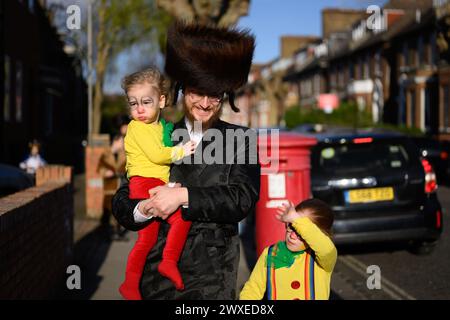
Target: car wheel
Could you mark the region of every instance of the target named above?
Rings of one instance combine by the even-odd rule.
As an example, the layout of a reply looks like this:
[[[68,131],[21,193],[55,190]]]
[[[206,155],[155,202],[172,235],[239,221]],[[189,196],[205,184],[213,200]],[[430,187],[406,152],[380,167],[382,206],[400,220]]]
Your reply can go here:
[[[437,240],[435,241],[425,241],[415,242],[411,245],[410,252],[417,255],[428,255],[432,253],[434,251],[438,242]]]

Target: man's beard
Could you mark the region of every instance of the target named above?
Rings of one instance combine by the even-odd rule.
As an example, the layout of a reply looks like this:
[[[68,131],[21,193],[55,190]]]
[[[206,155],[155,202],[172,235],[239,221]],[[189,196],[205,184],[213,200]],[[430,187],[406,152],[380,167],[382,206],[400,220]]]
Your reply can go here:
[[[208,121],[204,122],[202,122],[202,131],[205,131],[213,126],[220,118],[222,114],[222,109],[223,105],[221,103],[221,105],[217,107],[217,108],[213,114],[209,119]],[[188,108],[184,99],[183,98],[182,102],[184,113],[186,117],[192,125],[193,126],[194,126],[194,122],[197,121],[192,114],[190,109]]]

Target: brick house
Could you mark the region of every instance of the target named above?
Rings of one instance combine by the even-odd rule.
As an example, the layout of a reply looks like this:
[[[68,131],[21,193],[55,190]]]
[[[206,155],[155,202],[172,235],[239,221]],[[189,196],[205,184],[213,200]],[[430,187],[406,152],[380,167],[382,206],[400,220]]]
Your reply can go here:
[[[315,41],[297,51],[294,56],[295,64],[286,73],[284,80],[298,88],[298,104],[303,107],[308,108],[316,106],[318,97],[320,94],[332,92],[338,94],[340,98],[346,98],[346,93],[345,84],[349,79],[349,75],[344,68],[344,62],[339,66],[330,63],[330,58],[335,52],[347,51],[348,39],[349,34],[348,30],[354,23],[367,16],[366,11],[342,9],[331,9],[329,8],[322,11],[322,24],[323,38]]]
[[[364,11],[333,9],[324,9],[322,13],[323,38],[311,38],[288,56],[283,55],[259,67],[259,79],[249,83],[250,90],[245,91],[252,115],[248,117],[252,126],[270,126],[282,124],[280,113],[290,106],[299,105],[303,108],[317,107],[320,94],[336,94],[340,101],[352,101],[371,114],[374,123],[388,123],[396,125],[417,128],[427,134],[450,140],[450,69],[449,64],[450,30],[450,0],[390,0],[382,9],[369,14]],[[276,79],[281,73],[285,86],[271,85],[279,91],[274,94],[282,97],[277,101],[271,100],[264,90],[264,80]]]
[[[349,28],[340,32],[328,32],[328,37],[313,48],[316,52],[319,46],[324,46],[323,55],[307,55],[308,50],[304,49],[300,55],[309,57],[287,72],[285,80],[292,83],[299,83],[299,104],[306,108],[316,105],[317,96],[322,93],[336,93],[341,100],[355,101],[361,108],[370,112],[374,122],[382,122],[418,128],[425,133],[445,138],[450,138],[449,82],[448,51],[448,45],[443,45],[444,51],[439,47],[439,33],[442,34],[440,41],[446,40],[448,44],[449,11],[448,6],[449,1],[434,1],[426,0],[414,2],[409,1],[391,0],[379,15],[382,28],[375,30],[368,27],[368,19],[359,20]]]
[[[43,156],[48,162],[75,166],[77,171],[82,170],[84,162],[82,140],[86,137],[87,127],[86,85],[82,77],[81,62],[75,57],[65,52],[65,47],[56,30],[51,24],[43,1],[30,0],[26,1],[13,0],[0,2],[1,51],[0,56],[0,84],[2,88],[0,92],[0,162],[17,165],[28,153],[28,142],[33,139],[41,140],[43,148]]]
[[[393,92],[397,97],[397,117],[393,117],[395,123],[409,127],[419,128],[422,132],[430,134],[437,134],[439,114],[438,101],[438,78],[437,74],[438,66],[438,55],[436,43],[435,15],[432,7],[422,12],[408,13],[396,30],[387,36],[392,50],[395,55],[395,64],[392,66],[391,71],[396,79],[398,88],[392,87],[398,92]]]
[[[439,104],[439,131],[438,133],[440,138],[446,140],[450,140],[450,0],[439,0],[434,3],[436,14],[437,36],[438,46],[440,53],[439,67],[437,72],[439,92],[438,98]]]

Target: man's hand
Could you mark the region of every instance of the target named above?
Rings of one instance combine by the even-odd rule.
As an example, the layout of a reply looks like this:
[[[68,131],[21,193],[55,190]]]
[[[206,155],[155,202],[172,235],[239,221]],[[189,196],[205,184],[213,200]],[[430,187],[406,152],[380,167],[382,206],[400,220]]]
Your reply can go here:
[[[153,215],[153,211],[154,211],[152,203],[151,204],[150,199],[146,199],[139,202],[138,207],[139,212],[143,215],[147,217],[152,217]]]
[[[172,187],[166,186],[159,186],[149,190],[150,199],[148,200],[149,202],[143,207],[149,206],[153,207],[148,209],[151,214],[156,217],[159,217],[164,220],[166,219],[181,206],[188,204],[188,193],[187,188],[180,187],[179,184]]]

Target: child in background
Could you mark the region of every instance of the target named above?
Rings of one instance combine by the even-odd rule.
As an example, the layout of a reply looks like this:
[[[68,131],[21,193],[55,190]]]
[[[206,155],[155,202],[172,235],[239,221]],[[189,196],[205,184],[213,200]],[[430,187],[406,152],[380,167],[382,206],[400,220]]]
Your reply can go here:
[[[37,169],[39,168],[47,165],[47,162],[41,157],[40,152],[40,144],[37,140],[33,140],[33,141],[29,143],[30,153],[26,159],[22,162],[19,164],[20,168],[24,170],[30,175],[35,175]]]
[[[329,299],[331,277],[337,258],[337,251],[330,237],[333,220],[333,214],[331,208],[325,203],[318,199],[309,199],[302,202],[294,208],[292,203],[278,208],[276,219],[286,223],[286,230],[285,241],[281,241],[264,249],[240,295],[240,300],[259,300],[266,296],[270,300],[324,300]]]
[[[160,111],[165,107],[168,94],[168,84],[162,74],[155,68],[150,68],[134,73],[124,78],[122,87],[126,93],[132,118],[128,126],[124,141],[127,160],[126,167],[129,180],[130,198],[135,199],[149,199],[149,190],[157,186],[166,184],[169,179],[170,164],[194,152],[195,144],[191,141],[182,146],[172,146],[170,137],[173,126],[160,119]],[[147,255],[156,243],[159,229],[160,221],[155,219],[148,226],[138,232],[138,238],[128,257],[125,280],[119,290],[124,298],[130,300],[142,300],[139,285]],[[158,266],[158,271],[173,282],[177,290],[184,290],[184,285],[177,265],[183,249],[191,223],[182,219],[180,209],[167,219],[170,229],[163,253],[162,260]]]

